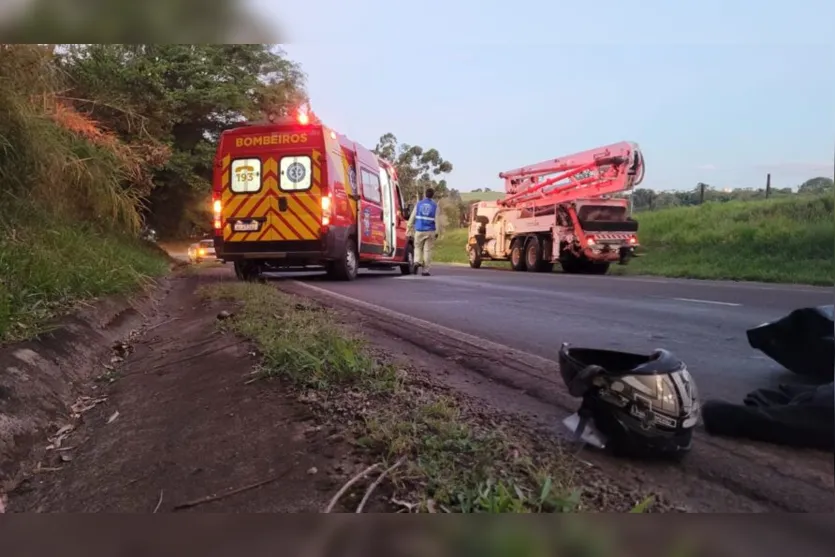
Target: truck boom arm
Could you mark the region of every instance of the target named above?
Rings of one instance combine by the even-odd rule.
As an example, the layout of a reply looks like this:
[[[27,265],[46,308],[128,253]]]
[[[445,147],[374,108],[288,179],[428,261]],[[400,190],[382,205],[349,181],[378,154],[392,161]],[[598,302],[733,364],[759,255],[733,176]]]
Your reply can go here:
[[[522,204],[529,206],[538,206],[569,202],[576,199],[602,196],[630,190],[642,181],[644,174],[644,160],[638,144],[632,142],[622,142],[499,173],[499,177],[504,179],[507,197],[498,203],[503,206],[512,207]]]

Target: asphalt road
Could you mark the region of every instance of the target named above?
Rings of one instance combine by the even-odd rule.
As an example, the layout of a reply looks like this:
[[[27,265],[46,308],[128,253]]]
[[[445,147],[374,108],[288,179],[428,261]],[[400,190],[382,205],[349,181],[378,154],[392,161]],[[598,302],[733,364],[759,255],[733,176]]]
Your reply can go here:
[[[746,329],[776,319],[797,308],[833,303],[833,289],[801,286],[685,280],[647,277],[601,276],[519,273],[498,270],[436,265],[432,277],[406,276],[384,272],[365,272],[351,283],[331,282],[318,275],[286,275],[329,290],[556,361],[562,341],[581,346],[648,353],[655,348],[667,348],[685,361],[695,378],[703,398],[721,398],[738,403],[752,389],[798,379],[747,344]]]

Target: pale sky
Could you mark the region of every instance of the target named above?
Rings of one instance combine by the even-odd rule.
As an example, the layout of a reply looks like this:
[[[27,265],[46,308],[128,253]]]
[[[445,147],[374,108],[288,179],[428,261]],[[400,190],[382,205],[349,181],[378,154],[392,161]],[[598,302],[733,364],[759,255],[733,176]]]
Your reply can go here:
[[[719,188],[762,186],[769,171],[775,187],[794,186],[815,175],[832,176],[835,135],[835,1],[801,0],[783,3],[730,0],[705,0],[684,5],[673,1],[642,0],[632,3],[603,0],[589,3],[522,0],[507,2],[464,0],[424,0],[416,4],[377,0],[310,0],[291,9],[268,0],[253,0],[268,20],[277,22],[285,33],[285,51],[306,70],[313,110],[328,124],[372,149],[380,135],[391,131],[403,142],[437,148],[455,167],[447,181],[461,192],[479,187],[501,188],[500,171],[622,140],[639,142],[646,158],[647,172],[643,186],[658,189],[691,189],[700,180]]]

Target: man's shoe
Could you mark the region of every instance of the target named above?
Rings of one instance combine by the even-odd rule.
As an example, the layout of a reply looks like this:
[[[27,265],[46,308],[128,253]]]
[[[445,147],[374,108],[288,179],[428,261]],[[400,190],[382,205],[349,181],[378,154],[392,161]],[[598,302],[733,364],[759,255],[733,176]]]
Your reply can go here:
[[[431,276],[430,272],[428,271],[424,271],[420,274],[423,276]]]

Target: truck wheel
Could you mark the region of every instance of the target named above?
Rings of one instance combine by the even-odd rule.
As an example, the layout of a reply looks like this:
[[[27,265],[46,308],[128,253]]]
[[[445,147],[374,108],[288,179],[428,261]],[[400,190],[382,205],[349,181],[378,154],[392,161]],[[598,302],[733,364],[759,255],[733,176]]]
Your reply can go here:
[[[571,274],[577,274],[582,271],[581,264],[582,262],[572,256],[571,258],[560,259],[560,263],[564,273]]]
[[[585,269],[584,269],[586,274],[597,275],[605,275],[609,269],[610,263],[600,263],[586,262]]]
[[[538,265],[542,258],[542,246],[537,236],[531,236],[527,241],[525,245],[525,262],[526,270],[530,272],[537,272],[538,268]]]
[[[474,247],[470,246],[468,249],[468,256],[469,266],[474,269],[480,268],[482,263],[481,255],[479,252],[478,247]]]
[[[522,271],[526,270],[524,252],[524,243],[518,239],[517,239],[512,242],[510,257],[511,267],[514,271]]]
[[[352,281],[356,279],[358,272],[358,258],[355,244],[352,239],[348,239],[345,251],[340,259],[329,262],[327,269],[328,276],[333,279],[343,281]]]
[[[416,273],[416,267],[414,261],[414,246],[411,242],[407,244],[406,251],[406,258],[407,264],[401,265],[400,270],[402,275],[411,275]]]

